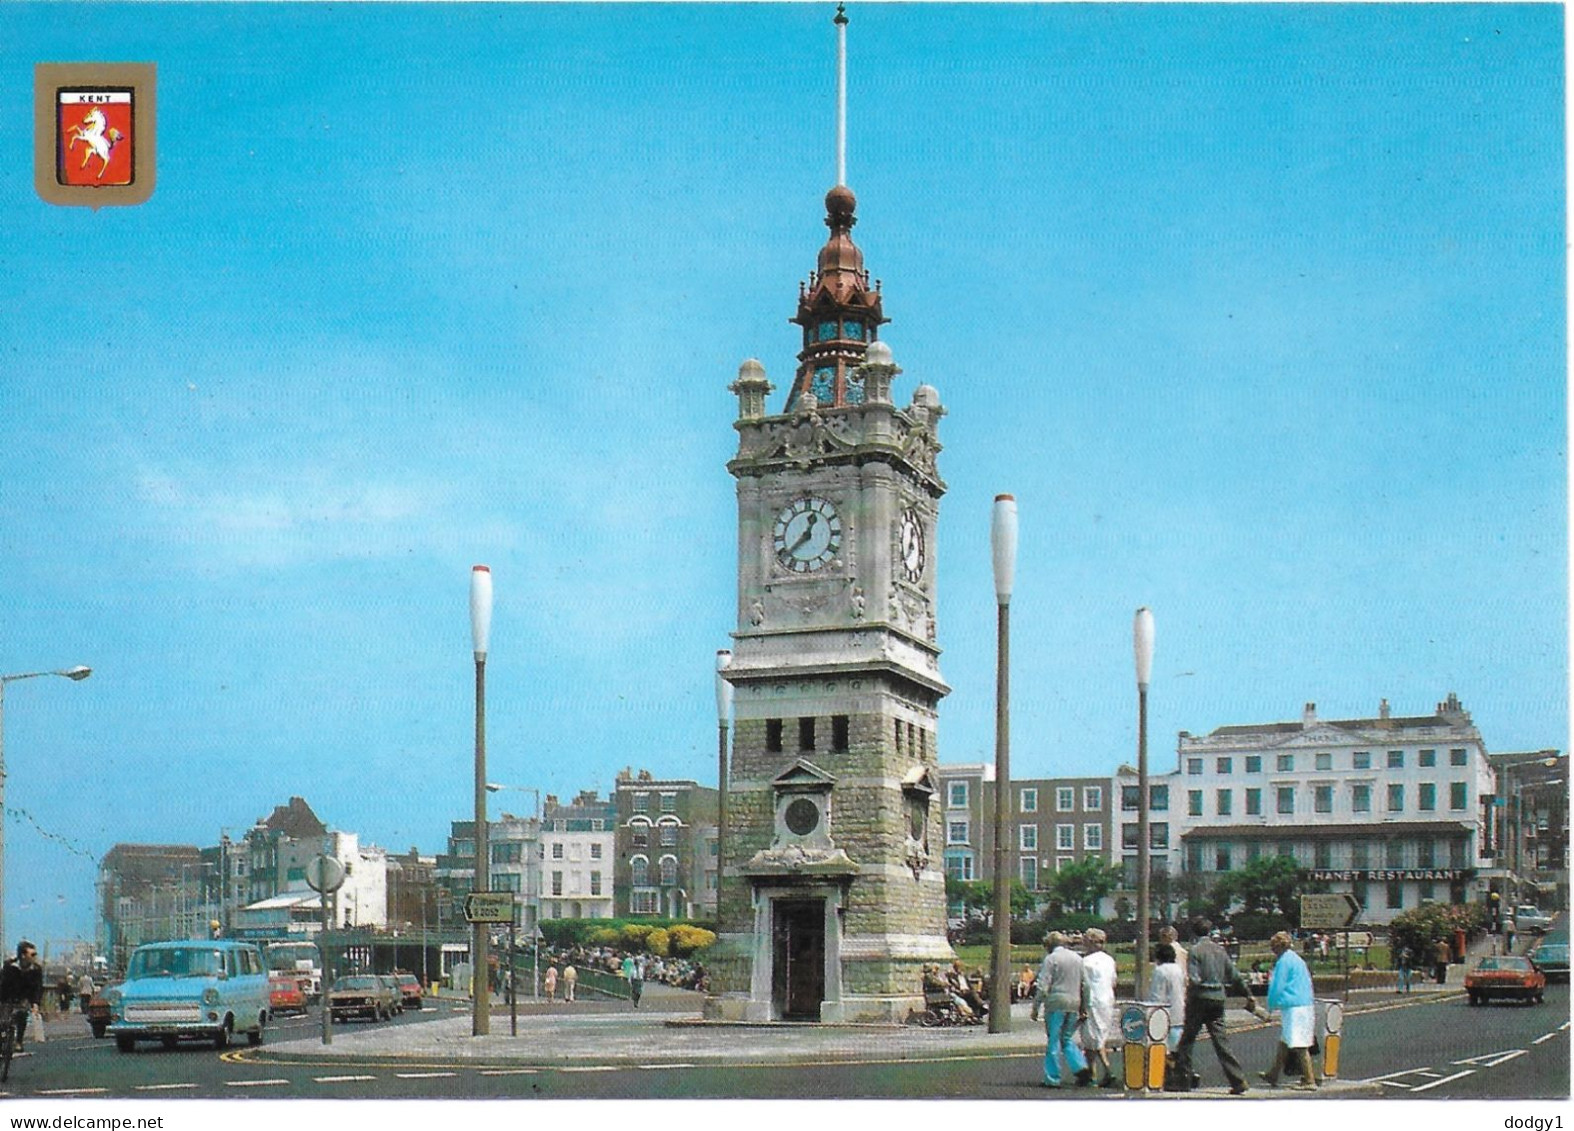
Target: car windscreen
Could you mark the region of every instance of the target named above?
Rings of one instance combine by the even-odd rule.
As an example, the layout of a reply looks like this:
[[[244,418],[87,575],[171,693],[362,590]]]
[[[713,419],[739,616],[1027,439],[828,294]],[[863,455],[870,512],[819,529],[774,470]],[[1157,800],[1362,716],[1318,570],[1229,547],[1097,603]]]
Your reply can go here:
[[[368,976],[352,976],[338,979],[333,986],[334,991],[345,990],[372,990],[378,988],[379,983],[376,978]]]
[[[186,947],[162,947],[157,949],[140,950],[134,953],[128,968],[128,979],[160,977],[215,976],[224,970],[223,952],[212,948]]]

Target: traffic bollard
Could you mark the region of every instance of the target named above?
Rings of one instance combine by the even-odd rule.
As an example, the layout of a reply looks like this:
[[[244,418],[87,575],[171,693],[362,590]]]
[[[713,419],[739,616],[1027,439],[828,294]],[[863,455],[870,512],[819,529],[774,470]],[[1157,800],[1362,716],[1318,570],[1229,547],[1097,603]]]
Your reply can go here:
[[[1322,1075],[1326,1078],[1337,1078],[1342,1029],[1343,1003],[1337,999],[1316,999],[1316,1034],[1323,1051]]]
[[[1166,1040],[1170,1024],[1168,1007],[1158,1002],[1135,1001],[1122,1004],[1121,1030],[1124,1041],[1122,1054],[1124,1081],[1127,1088],[1134,1091],[1162,1090],[1164,1083],[1167,1046]]]

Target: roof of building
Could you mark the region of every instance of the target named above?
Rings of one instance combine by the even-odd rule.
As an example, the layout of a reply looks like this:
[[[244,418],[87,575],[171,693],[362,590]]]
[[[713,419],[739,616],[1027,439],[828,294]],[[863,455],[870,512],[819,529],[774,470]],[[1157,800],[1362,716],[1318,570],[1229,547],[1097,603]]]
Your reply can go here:
[[[324,836],[328,830],[303,798],[293,795],[286,805],[276,806],[272,814],[260,823],[270,831],[297,840]]]

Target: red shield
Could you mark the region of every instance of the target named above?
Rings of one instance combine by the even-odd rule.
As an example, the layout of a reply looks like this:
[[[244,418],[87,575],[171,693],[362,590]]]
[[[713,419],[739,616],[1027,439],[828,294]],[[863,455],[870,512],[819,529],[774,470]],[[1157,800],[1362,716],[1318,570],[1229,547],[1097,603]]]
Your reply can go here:
[[[133,93],[130,88],[63,89],[58,90],[57,135],[57,179],[64,186],[125,186],[132,183],[134,167],[133,154],[134,136]]]

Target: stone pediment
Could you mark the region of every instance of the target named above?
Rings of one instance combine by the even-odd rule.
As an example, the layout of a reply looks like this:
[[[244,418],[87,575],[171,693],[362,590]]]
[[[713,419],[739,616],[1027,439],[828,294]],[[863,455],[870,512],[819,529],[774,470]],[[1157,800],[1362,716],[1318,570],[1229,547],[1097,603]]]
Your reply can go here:
[[[836,780],[833,776],[806,760],[799,758],[787,770],[772,780],[772,787],[778,791],[815,792],[828,790],[834,786]]]
[[[929,768],[924,766],[916,766],[905,774],[902,783],[902,789],[908,794],[917,794],[927,797],[933,796],[939,790],[935,777]]]
[[[1351,732],[1339,727],[1324,723],[1316,723],[1309,729],[1280,737],[1265,744],[1269,749],[1289,749],[1309,747],[1322,747],[1347,743],[1357,738]]]

